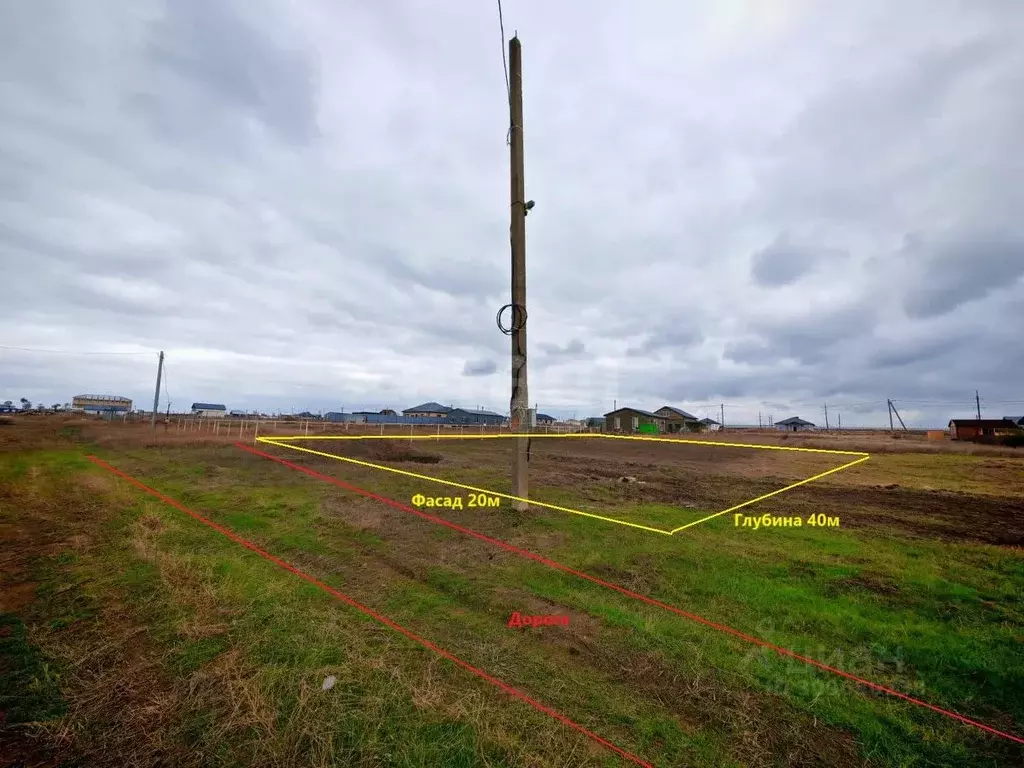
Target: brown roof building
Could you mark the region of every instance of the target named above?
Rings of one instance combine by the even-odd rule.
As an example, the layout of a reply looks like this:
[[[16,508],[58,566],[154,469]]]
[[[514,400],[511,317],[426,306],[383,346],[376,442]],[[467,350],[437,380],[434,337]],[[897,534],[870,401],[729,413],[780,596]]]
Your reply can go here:
[[[641,426],[648,425],[654,425],[659,432],[666,432],[666,420],[663,416],[640,409],[628,407],[623,407],[605,414],[606,430],[620,432],[620,431],[631,432],[641,431]]]
[[[952,419],[949,423],[950,438],[957,440],[972,440],[980,437],[1014,433],[1019,430],[1011,421],[1004,419]]]

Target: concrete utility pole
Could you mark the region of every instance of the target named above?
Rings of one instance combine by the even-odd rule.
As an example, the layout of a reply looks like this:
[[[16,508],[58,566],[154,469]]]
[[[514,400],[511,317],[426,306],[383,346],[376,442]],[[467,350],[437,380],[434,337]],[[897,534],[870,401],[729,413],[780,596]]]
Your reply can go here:
[[[521,44],[516,36],[509,41],[510,95],[510,191],[511,213],[510,236],[511,245],[512,331],[511,335],[512,387],[510,425],[515,432],[522,434],[529,431],[528,401],[526,314],[526,233],[525,222],[527,207],[525,195]],[[529,483],[528,479],[529,437],[518,437],[516,441],[512,478],[512,496],[528,498]],[[526,502],[513,501],[513,508],[521,511],[527,508]]]
[[[159,402],[159,398],[164,358],[164,352],[160,350],[158,361],[158,367],[155,390],[153,408],[151,416],[151,430],[155,432],[156,418]]]
[[[725,426],[724,411],[724,404],[720,404],[720,410],[721,426],[723,427]]]
[[[827,406],[827,401],[824,405],[824,412],[826,431],[830,430],[829,429],[829,426]]]
[[[976,405],[977,419],[981,421],[980,401],[980,397],[977,389],[976,392]]]

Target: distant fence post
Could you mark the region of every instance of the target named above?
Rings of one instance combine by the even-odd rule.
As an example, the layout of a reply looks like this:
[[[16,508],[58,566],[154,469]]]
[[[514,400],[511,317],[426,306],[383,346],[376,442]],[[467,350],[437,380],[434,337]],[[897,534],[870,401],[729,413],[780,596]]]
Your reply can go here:
[[[254,433],[254,445],[257,444],[258,438],[259,422],[258,418],[255,422]]]
[[[239,425],[239,439],[241,439],[242,438],[244,425],[245,424],[244,420],[240,420]]]

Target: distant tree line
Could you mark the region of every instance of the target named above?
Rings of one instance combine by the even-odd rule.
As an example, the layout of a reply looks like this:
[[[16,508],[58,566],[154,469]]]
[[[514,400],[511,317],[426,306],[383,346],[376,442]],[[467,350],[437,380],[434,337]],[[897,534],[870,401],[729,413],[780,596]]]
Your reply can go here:
[[[21,411],[30,411],[32,408],[32,402],[23,396],[19,401]],[[50,406],[50,410],[55,411],[68,410],[72,409],[70,403],[64,403],[63,405],[59,403],[55,403]],[[13,401],[7,400],[2,403],[8,409],[13,407]],[[37,410],[46,410],[46,406],[41,403],[37,406]]]

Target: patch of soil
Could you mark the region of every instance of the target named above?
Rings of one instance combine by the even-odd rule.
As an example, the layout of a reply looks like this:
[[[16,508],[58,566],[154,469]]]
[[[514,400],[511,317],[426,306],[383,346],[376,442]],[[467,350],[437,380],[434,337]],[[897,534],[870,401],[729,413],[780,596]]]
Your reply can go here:
[[[347,442],[342,446],[334,446],[326,452],[332,452],[340,456],[362,459],[375,462],[408,462],[426,464],[436,464],[442,462],[442,456],[435,453],[430,453],[417,448],[409,441],[395,440],[372,440]]]
[[[35,600],[36,591],[39,586],[37,582],[27,581],[11,584],[0,580],[0,612],[17,612],[29,605]]]
[[[729,735],[732,756],[740,765],[751,766],[791,765],[810,765],[840,767],[865,765],[856,742],[850,733],[824,724],[796,710],[780,695],[740,690],[719,679],[715,671],[696,675],[682,673],[659,652],[638,652],[612,658],[603,654],[598,666],[608,672],[618,681],[660,703],[672,712],[686,731],[694,735],[711,724]]]
[[[40,747],[38,741],[22,733],[15,731],[7,732],[0,730],[3,737],[0,741],[0,766],[7,768],[58,768],[63,764]],[[0,710],[0,729],[4,721],[4,712]]]
[[[495,589],[495,594],[506,602],[508,606],[507,614],[502,617],[507,621],[516,610],[521,616],[542,615],[554,615],[567,616],[570,624],[547,627],[509,629],[514,631],[535,633],[543,638],[544,644],[564,649],[571,657],[597,658],[602,652],[595,639],[600,630],[601,624],[599,620],[588,614],[525,592],[506,588]]]
[[[888,528],[913,537],[956,541],[970,541],[1017,547],[1024,545],[1024,503],[1019,498],[973,495],[935,490],[929,491],[895,487],[878,488],[812,484],[776,497],[771,506],[773,514],[822,512],[839,516],[841,526],[852,528]]]
[[[635,571],[628,571],[605,564],[599,564],[588,567],[590,574],[596,577],[641,594],[647,594],[653,590],[654,584],[650,576],[644,573]]]

